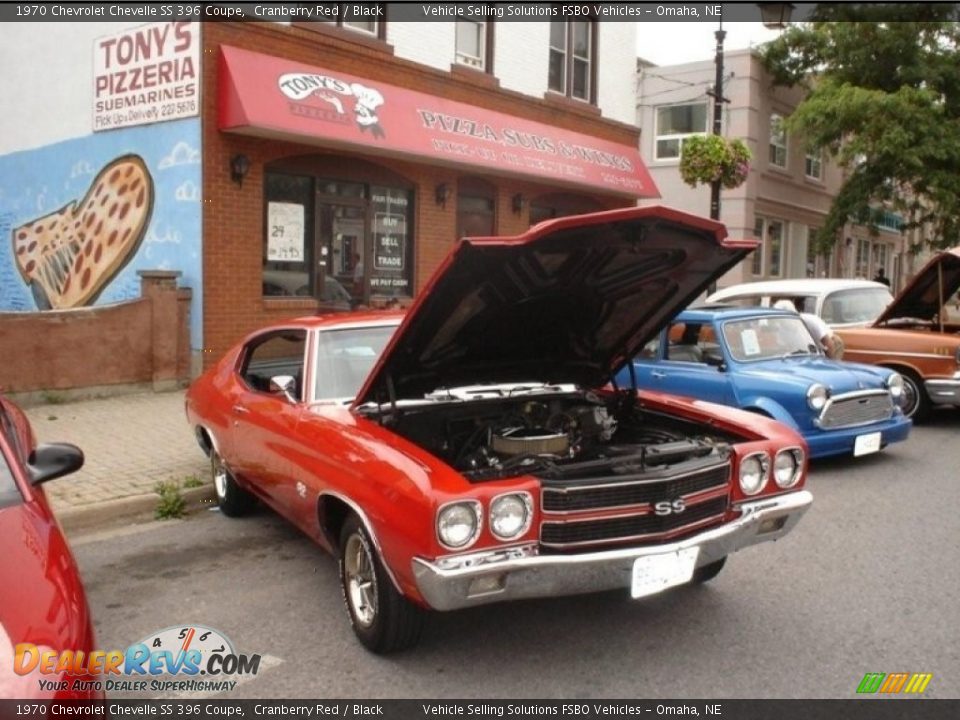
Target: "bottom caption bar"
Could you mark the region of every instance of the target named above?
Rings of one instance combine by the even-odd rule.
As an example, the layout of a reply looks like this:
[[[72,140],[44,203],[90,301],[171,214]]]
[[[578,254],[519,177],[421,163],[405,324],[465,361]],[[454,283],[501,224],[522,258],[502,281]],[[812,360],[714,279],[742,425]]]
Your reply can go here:
[[[868,700],[695,700],[673,701],[642,700],[566,701],[538,700],[507,701],[445,700],[233,700],[202,700],[32,701],[0,700],[0,720],[36,718],[120,718],[157,717],[166,720],[217,718],[382,718],[395,719],[456,717],[481,718],[525,717],[604,718],[716,717],[726,720],[795,720],[809,720],[813,718],[836,718],[872,720],[960,717],[960,700],[915,699],[886,701],[876,698]]]

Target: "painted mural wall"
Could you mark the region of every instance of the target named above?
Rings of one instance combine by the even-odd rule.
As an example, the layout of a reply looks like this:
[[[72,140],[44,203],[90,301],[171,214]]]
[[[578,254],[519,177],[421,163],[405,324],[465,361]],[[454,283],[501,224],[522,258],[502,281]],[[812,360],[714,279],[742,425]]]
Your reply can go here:
[[[197,349],[203,344],[199,301],[202,291],[200,186],[200,119],[190,119],[118,130],[65,141],[44,147],[0,156],[0,311],[29,311],[69,308],[131,300],[140,296],[138,269],[165,269],[182,271],[180,283],[195,290],[190,343]]]
[[[140,297],[139,269],[180,270],[180,284],[192,288],[191,345],[196,353],[202,347],[201,128],[199,116],[199,23],[40,23],[0,27],[0,59],[19,70],[0,77],[0,89],[23,99],[0,119],[0,312],[30,312],[67,309],[125,301]],[[54,104],[47,93],[15,91],[40,87],[64,88]],[[38,49],[48,48],[45,63],[24,63],[21,58],[36,56]]]

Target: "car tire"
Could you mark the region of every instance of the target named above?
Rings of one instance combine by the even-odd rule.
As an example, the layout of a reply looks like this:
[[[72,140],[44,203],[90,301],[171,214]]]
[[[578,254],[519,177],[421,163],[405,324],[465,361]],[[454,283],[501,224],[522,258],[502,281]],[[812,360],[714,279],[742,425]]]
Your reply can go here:
[[[248,513],[256,503],[253,496],[238,485],[221,458],[215,450],[211,450],[210,459],[212,479],[219,508],[222,513],[229,517],[238,517]]]
[[[905,416],[916,422],[922,422],[930,415],[931,403],[921,379],[912,371],[901,370],[900,373],[904,381],[904,403],[902,407]]]
[[[345,522],[340,535],[339,552],[339,573],[343,597],[352,628],[360,642],[373,653],[384,654],[407,649],[416,645],[419,640],[425,617],[425,611],[405,598],[397,591],[385,570],[366,529],[356,515],[350,515]]]
[[[723,568],[727,560],[726,555],[720,559],[709,564],[695,569],[692,579],[692,583],[701,584],[710,581],[718,575]]]

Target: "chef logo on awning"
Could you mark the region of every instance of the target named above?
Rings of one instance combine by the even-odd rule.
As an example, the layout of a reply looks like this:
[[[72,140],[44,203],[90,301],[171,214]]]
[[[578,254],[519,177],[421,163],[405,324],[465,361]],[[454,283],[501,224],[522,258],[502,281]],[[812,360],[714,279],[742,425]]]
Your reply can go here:
[[[336,118],[346,118],[348,111],[344,105],[351,105],[354,119],[359,129],[363,132],[370,130],[374,138],[383,138],[385,134],[379,123],[377,110],[385,102],[382,94],[377,90],[358,83],[349,83],[331,76],[308,73],[288,73],[280,76],[278,80],[279,89],[287,97],[298,102],[313,97],[329,105],[328,111],[334,111]]]

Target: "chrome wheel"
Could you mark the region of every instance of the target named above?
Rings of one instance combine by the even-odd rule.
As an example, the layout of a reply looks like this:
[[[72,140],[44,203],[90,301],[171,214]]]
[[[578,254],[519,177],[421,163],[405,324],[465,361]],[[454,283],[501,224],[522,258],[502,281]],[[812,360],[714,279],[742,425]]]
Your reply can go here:
[[[227,484],[228,480],[226,468],[217,452],[211,453],[211,471],[217,497],[221,501],[226,497],[227,491]]]
[[[904,382],[901,403],[901,410],[906,417],[911,418],[915,421],[923,421],[929,412],[930,403],[926,395],[921,379],[911,372],[901,372]]]
[[[344,552],[344,571],[347,589],[347,598],[357,623],[365,628],[372,626],[377,617],[377,583],[372,554],[366,540],[358,533],[354,533],[348,538]]]

